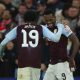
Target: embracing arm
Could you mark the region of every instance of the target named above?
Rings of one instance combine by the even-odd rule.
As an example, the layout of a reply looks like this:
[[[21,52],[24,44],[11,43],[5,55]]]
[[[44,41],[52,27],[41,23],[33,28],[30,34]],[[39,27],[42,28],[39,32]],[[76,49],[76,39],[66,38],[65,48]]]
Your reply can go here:
[[[57,42],[59,41],[64,27],[65,26],[61,24],[57,24],[58,28],[58,32],[56,33],[51,32],[46,26],[42,26],[43,30],[43,36],[47,38],[52,41]]]

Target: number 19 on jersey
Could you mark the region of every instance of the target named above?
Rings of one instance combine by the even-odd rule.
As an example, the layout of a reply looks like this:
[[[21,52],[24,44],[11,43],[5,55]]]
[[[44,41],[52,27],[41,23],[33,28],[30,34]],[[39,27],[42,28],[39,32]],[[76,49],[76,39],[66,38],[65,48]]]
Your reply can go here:
[[[39,42],[39,34],[37,30],[32,30],[28,33],[27,34],[26,30],[22,29],[22,31],[21,31],[23,35],[23,40],[22,47],[29,47],[29,46],[34,48],[37,47],[37,46]],[[27,38],[28,34],[29,36],[32,40],[35,40],[35,43],[34,43],[31,41],[29,41],[28,43]],[[33,34],[34,34],[34,35],[33,36]]]

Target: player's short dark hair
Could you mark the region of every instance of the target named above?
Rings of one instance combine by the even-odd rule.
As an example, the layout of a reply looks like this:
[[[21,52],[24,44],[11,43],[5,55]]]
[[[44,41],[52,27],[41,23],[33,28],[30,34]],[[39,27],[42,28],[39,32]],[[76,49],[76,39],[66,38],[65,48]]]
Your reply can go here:
[[[44,11],[44,15],[48,15],[51,14],[55,15],[55,12],[50,9],[48,9]]]
[[[23,17],[25,22],[28,21],[33,22],[37,21],[37,12],[32,10],[27,11],[24,15],[24,17]]]

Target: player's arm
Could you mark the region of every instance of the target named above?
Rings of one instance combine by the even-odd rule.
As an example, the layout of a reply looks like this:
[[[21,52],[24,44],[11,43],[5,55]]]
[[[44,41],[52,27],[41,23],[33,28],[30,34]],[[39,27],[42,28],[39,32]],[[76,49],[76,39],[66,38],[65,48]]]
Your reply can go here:
[[[63,30],[63,35],[64,35],[69,38],[72,43],[72,48],[71,55],[72,53],[71,57],[74,58],[75,58],[75,56],[79,48],[79,41],[75,34],[73,33],[69,27],[70,26],[66,26]]]
[[[70,53],[71,51],[70,60],[70,68],[74,69],[72,68],[74,67],[75,69],[76,65],[75,67],[75,63],[74,59],[77,53],[78,53],[79,47],[79,41],[75,34],[73,32],[69,37],[69,38],[72,43],[72,47]]]
[[[68,25],[66,28],[64,28],[63,34],[67,37],[69,38],[72,43],[72,50],[70,54],[71,54],[70,57],[70,68],[73,67],[75,67],[75,65],[74,61],[75,63],[74,59],[78,51],[79,47],[79,41],[75,34],[73,33],[69,27]]]
[[[10,41],[14,39],[15,39],[17,34],[16,33],[17,27],[16,27],[10,31],[5,37],[3,41],[1,42],[0,47],[0,57],[2,54],[1,53],[4,45],[5,45]]]
[[[43,36],[47,38],[52,41],[57,42],[59,41],[63,30],[64,26],[63,24],[57,24],[58,28],[58,32],[56,33],[51,32],[47,27],[43,26],[42,25],[43,31]]]
[[[1,45],[4,45],[10,41],[16,38],[17,35],[16,30],[17,32],[17,27],[16,27],[10,31],[5,37],[3,41],[2,40]]]
[[[70,57],[74,59],[79,49],[79,41],[75,34],[73,32],[69,37],[69,38],[72,43],[72,47],[71,56]]]

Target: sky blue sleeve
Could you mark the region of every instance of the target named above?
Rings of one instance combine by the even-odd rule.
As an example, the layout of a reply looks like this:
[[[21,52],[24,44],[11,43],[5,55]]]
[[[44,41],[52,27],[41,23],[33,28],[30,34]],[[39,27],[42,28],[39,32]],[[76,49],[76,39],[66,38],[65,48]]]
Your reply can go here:
[[[7,33],[5,37],[11,40],[15,39],[17,35],[17,27],[16,27],[10,31],[11,32]]]
[[[17,34],[17,27],[15,27],[15,28],[10,31],[10,32],[6,34],[4,39],[1,43],[1,45],[4,45],[10,41],[16,38]]]
[[[56,33],[51,32],[46,26],[41,25],[43,29],[43,35],[44,37],[49,39],[50,40],[54,42],[58,42],[60,39],[62,33],[63,27],[62,25],[59,25],[58,30],[58,32]]]

